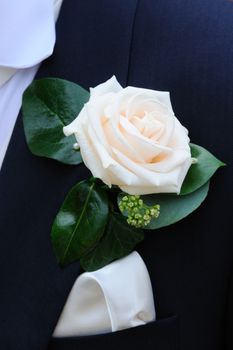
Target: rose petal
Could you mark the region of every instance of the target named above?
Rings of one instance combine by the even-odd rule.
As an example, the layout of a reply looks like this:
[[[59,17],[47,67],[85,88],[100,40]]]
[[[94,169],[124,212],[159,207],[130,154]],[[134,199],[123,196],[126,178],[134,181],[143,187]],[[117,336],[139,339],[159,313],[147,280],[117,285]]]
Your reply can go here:
[[[66,135],[64,136],[69,136],[77,132],[79,123],[79,120],[86,117],[86,106],[85,104],[83,108],[76,119],[68,125],[64,127],[63,128],[63,133]]]
[[[94,97],[100,96],[110,92],[114,92],[116,93],[122,90],[122,88],[121,86],[114,75],[111,78],[105,82],[93,88],[90,88],[90,100]]]
[[[144,161],[145,162],[149,162],[155,157],[162,152],[170,152],[171,150],[170,148],[159,144],[157,144],[152,140],[143,136],[126,118],[120,118],[120,123],[122,127],[122,133],[124,136],[130,143],[137,152],[143,157]]]
[[[138,94],[138,93],[142,94],[143,93],[144,94],[149,98],[155,99],[168,108],[173,113],[174,113],[173,110],[171,103],[170,97],[170,93],[167,91],[160,91],[142,88],[132,87],[133,86],[129,86],[124,89],[124,90],[127,94],[133,96]]]
[[[189,151],[190,153],[190,148],[189,144],[190,140],[188,136],[188,132],[186,128],[182,126],[178,119],[176,117],[175,119],[175,126],[173,136],[171,139],[170,144],[169,142],[170,147],[175,148],[183,148]]]
[[[146,194],[144,191],[146,187],[148,191],[150,187],[150,193],[178,193],[180,190],[183,181],[191,164],[191,158],[188,158],[186,162],[182,166],[178,166],[169,172],[165,173],[156,173],[148,170],[142,167],[141,165],[131,161],[131,160],[117,150],[114,150],[116,154],[121,165],[126,168],[131,172],[136,175],[139,181],[136,182],[131,184],[130,188],[126,186],[126,184],[120,187],[130,194]],[[134,186],[134,193],[131,191]],[[139,186],[136,186],[138,182],[139,182]],[[136,192],[136,187],[138,187],[137,190]]]
[[[95,178],[96,177],[102,179],[104,179],[104,182],[111,186],[111,183],[108,178],[107,174],[106,174],[99,158],[96,151],[95,147],[93,147],[93,145],[92,141],[89,136],[88,131],[86,127],[86,123],[85,123],[87,118],[83,118],[82,120],[79,120],[78,125],[78,130],[75,134],[77,140],[80,146],[80,151],[85,165],[89,168]]]
[[[140,154],[141,153],[136,152],[136,151],[123,135],[119,129],[119,121],[115,118],[111,118],[105,123],[104,127],[104,131],[107,139],[108,144],[112,147],[118,149],[123,152],[129,157],[134,160],[139,162],[143,162],[144,161]]]
[[[156,157],[153,163],[143,163],[142,166],[146,169],[151,171],[155,173],[165,173],[173,171],[176,167],[182,166],[182,165],[187,159],[191,160],[191,156],[190,152],[185,149],[173,149],[170,153],[165,155],[156,161]],[[191,161],[190,164],[191,166]]]

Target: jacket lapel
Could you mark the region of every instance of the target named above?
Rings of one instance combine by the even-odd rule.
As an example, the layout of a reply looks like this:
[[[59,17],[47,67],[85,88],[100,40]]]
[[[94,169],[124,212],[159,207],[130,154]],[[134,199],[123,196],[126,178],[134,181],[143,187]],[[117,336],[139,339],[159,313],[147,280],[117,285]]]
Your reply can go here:
[[[54,161],[36,157],[30,153],[25,142],[21,114],[16,124],[12,138],[0,175],[0,227],[2,251],[0,257],[1,281],[0,299],[2,303],[0,317],[1,346],[5,349],[24,349],[45,350],[69,292],[75,279],[81,271],[78,262],[62,270],[57,264],[50,241],[50,231],[53,220],[66,194],[72,185],[89,175],[88,170],[83,166],[65,166]],[[65,78],[77,82],[85,87],[94,86],[115,74],[124,86],[127,80],[129,56],[133,23],[136,6],[136,0],[112,2],[110,7],[107,0],[78,2],[74,0],[64,1],[57,29],[57,42],[54,55],[42,65],[37,77],[42,77],[47,75]]]

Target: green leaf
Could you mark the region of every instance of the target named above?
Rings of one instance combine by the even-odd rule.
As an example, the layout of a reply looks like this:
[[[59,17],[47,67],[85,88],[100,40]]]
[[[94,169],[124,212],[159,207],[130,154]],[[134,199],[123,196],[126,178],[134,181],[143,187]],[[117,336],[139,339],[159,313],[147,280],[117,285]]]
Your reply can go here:
[[[103,235],[108,216],[108,199],[105,191],[98,187],[93,180],[85,180],[75,185],[68,194],[61,208],[54,221],[51,234],[53,246],[59,263],[63,265],[70,263],[78,259],[91,250],[101,237]]]
[[[163,194],[142,196],[143,200],[148,205],[160,204],[160,216],[156,219],[152,219],[150,223],[144,228],[149,229],[156,229],[173,224],[179,221],[184,218],[190,214],[199,207],[206,197],[208,193],[209,185],[209,181],[200,188],[194,192],[183,196],[171,194]]]
[[[104,235],[95,248],[80,259],[80,262],[83,268],[87,271],[92,271],[100,268],[106,265],[112,261],[116,259],[121,258],[129,254],[139,242],[143,240],[144,236],[143,231],[139,229],[135,229],[127,224],[126,219],[120,214],[114,213],[109,214],[109,218]]]
[[[23,114],[24,128],[27,142],[30,150],[33,154],[54,159],[67,164],[79,164],[82,160],[80,152],[73,149],[73,145],[76,141],[74,136],[66,137],[63,133],[63,127],[71,123],[77,117],[83,106],[89,99],[89,93],[80,86],[65,80],[54,78],[44,78],[46,79],[36,80],[28,87],[23,96],[23,106],[22,104]]]
[[[191,165],[187,175],[183,183],[180,194],[185,195],[191,193],[195,191],[202,186],[211,178],[218,168],[225,165],[208,151],[202,147],[194,144],[190,144],[192,157],[197,158],[198,162],[195,164]]]

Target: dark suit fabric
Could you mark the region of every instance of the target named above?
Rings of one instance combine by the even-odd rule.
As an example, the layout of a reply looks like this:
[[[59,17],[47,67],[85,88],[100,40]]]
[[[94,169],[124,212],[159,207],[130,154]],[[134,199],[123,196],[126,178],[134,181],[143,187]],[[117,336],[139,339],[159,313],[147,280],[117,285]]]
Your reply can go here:
[[[147,266],[152,283],[158,320],[147,325],[106,335],[51,339],[52,333],[69,292],[76,278],[82,271],[78,262],[61,270],[56,263],[49,237],[52,222],[66,194],[72,185],[91,174],[84,166],[64,166],[54,161],[33,156],[28,150],[25,142],[21,116],[19,116],[0,175],[0,225],[1,243],[0,266],[1,275],[0,302],[0,348],[4,350],[50,350],[121,349],[192,350],[233,350],[232,300],[233,290],[232,272],[233,238],[230,228],[232,217],[231,195],[232,171],[231,167],[232,143],[233,79],[233,3],[221,0],[175,0],[64,0],[57,26],[57,41],[53,56],[42,65],[37,77],[50,76],[64,78],[78,83],[86,88],[95,86],[115,74],[121,84],[170,91],[174,110],[181,123],[189,129],[191,141],[205,147],[229,165],[220,170],[212,180],[209,195],[200,208],[190,216],[175,225],[152,232],[146,232],[146,239],[137,247]]]

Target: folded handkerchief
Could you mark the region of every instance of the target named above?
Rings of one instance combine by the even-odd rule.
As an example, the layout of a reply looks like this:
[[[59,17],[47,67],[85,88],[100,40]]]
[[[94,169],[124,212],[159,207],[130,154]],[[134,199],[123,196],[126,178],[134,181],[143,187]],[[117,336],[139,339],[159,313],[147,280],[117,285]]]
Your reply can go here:
[[[124,258],[116,261],[96,271],[84,273],[78,277],[69,295],[53,335],[56,337],[67,336],[89,335],[93,334],[111,332],[141,325],[154,320],[156,316],[155,312],[153,294],[149,275],[146,267],[141,257],[136,251]]]

